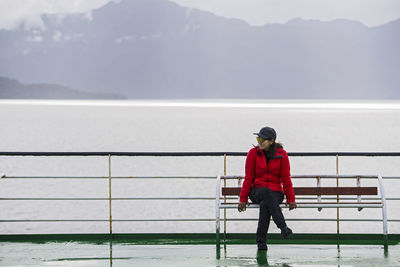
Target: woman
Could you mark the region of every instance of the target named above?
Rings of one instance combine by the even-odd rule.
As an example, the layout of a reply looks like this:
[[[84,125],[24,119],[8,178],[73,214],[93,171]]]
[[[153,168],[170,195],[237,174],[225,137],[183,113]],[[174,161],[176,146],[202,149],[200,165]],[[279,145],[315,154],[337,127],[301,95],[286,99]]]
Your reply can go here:
[[[281,210],[279,206],[282,202],[285,194],[289,210],[297,208],[295,201],[295,197],[290,176],[290,166],[288,156],[280,143],[276,143],[276,133],[274,129],[270,127],[264,127],[257,134],[258,146],[251,149],[247,155],[245,167],[245,179],[242,186],[238,208],[239,212],[245,211],[248,204],[248,196],[252,202],[260,205],[258,225],[256,236],[257,245],[259,250],[267,250],[266,240],[266,236],[269,226],[271,216],[277,227],[281,229],[281,233],[284,238],[288,237],[292,234],[292,230],[287,226]]]

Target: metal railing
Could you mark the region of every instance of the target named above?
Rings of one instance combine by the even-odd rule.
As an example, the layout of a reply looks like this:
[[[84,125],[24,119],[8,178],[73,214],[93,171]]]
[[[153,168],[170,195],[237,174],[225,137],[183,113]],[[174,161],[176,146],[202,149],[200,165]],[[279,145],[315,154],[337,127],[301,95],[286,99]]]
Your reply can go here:
[[[11,222],[109,222],[110,234],[112,234],[112,222],[165,222],[169,221],[214,222],[216,218],[190,218],[168,219],[148,218],[150,219],[112,219],[112,201],[151,200],[200,200],[215,201],[215,197],[134,197],[112,197],[111,193],[112,185],[112,180],[117,179],[211,179],[215,180],[217,176],[155,176],[112,176],[111,169],[111,161],[112,157],[126,156],[135,157],[224,157],[224,169],[223,173],[225,176],[227,171],[226,164],[227,156],[236,157],[244,157],[248,153],[240,152],[0,152],[0,157],[28,156],[41,157],[56,157],[81,156],[85,157],[102,156],[108,157],[108,176],[88,176],[83,177],[77,176],[7,176],[6,174],[0,175],[0,183],[2,179],[34,179],[38,178],[45,179],[108,179],[108,198],[53,198],[0,198],[0,200],[10,200],[14,201],[25,200],[33,201],[37,200],[60,201],[77,200],[86,201],[90,200],[109,201],[109,219],[72,219],[74,220],[63,219],[11,220],[0,220],[0,223]],[[337,173],[338,171],[339,157],[353,156],[362,157],[400,157],[400,152],[296,152],[287,154],[291,157],[332,157],[336,157]],[[326,219],[306,218],[288,219],[288,221],[370,221],[382,221],[378,219],[341,219],[338,211],[336,219]],[[224,208],[224,231],[226,231],[226,221],[258,220],[254,218],[239,219],[241,218],[226,218],[226,211]],[[386,176],[382,179],[400,179],[400,177],[392,176]],[[391,197],[385,199],[388,201],[398,201],[400,198],[395,198]],[[388,222],[400,222],[400,219],[389,219]],[[365,199],[376,200],[381,198],[362,198]],[[314,198],[300,198],[303,199],[316,199]],[[325,197],[324,199],[337,199]],[[352,198],[341,198],[344,199],[354,199]]]

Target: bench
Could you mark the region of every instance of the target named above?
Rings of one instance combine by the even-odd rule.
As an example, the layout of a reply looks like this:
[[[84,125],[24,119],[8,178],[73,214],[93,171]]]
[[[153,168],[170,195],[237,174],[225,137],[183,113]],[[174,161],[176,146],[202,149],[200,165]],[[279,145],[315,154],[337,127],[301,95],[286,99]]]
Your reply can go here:
[[[293,187],[296,198],[297,208],[317,208],[319,212],[324,208],[357,208],[359,212],[364,208],[382,208],[383,237],[385,248],[388,244],[387,233],[387,220],[386,203],[383,185],[383,178],[379,175],[292,175],[292,179],[316,179],[316,186],[312,187]],[[244,180],[244,176],[218,176],[216,190],[216,239],[217,247],[220,247],[220,209],[237,209],[238,205],[242,182]],[[321,187],[321,179],[356,179],[358,185],[354,187]],[[367,195],[378,196],[378,187],[361,187],[361,179],[371,179],[377,179],[380,192],[380,199],[372,201],[363,201],[362,196]],[[321,200],[324,195],[333,196],[337,196],[336,201],[327,202]],[[344,195],[349,196],[357,196],[356,201],[344,201],[339,198]],[[298,196],[316,196],[310,201],[299,201]],[[229,187],[226,184],[227,180],[233,180],[237,180],[237,186]],[[247,208],[257,208],[260,206],[251,202]],[[226,233],[226,223],[227,219],[225,214],[223,220],[225,224],[224,231]],[[279,206],[283,208],[287,207],[284,203]],[[223,180],[223,186],[221,183]]]

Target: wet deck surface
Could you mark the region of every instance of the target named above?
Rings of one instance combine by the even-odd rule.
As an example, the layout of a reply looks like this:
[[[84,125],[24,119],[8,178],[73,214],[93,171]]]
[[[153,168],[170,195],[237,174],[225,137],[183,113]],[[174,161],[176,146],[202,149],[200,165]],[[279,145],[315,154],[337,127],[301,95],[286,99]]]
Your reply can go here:
[[[336,245],[270,245],[267,253],[258,253],[255,245],[228,245],[225,251],[222,246],[219,260],[217,257],[215,245],[140,245],[119,243],[112,245],[112,252],[110,252],[110,244],[96,244],[71,242],[26,243],[20,242],[0,242],[0,266],[134,266],[259,266],[400,266],[400,245],[390,246],[386,256],[382,246],[374,245],[363,246],[357,245],[341,245],[339,254]]]

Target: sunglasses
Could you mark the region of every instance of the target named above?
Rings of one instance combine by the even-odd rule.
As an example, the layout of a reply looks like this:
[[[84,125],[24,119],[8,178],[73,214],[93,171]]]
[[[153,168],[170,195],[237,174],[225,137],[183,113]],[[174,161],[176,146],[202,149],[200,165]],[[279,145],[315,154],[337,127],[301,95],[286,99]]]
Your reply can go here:
[[[262,143],[268,139],[266,139],[260,137],[256,137],[257,142],[261,144]]]

